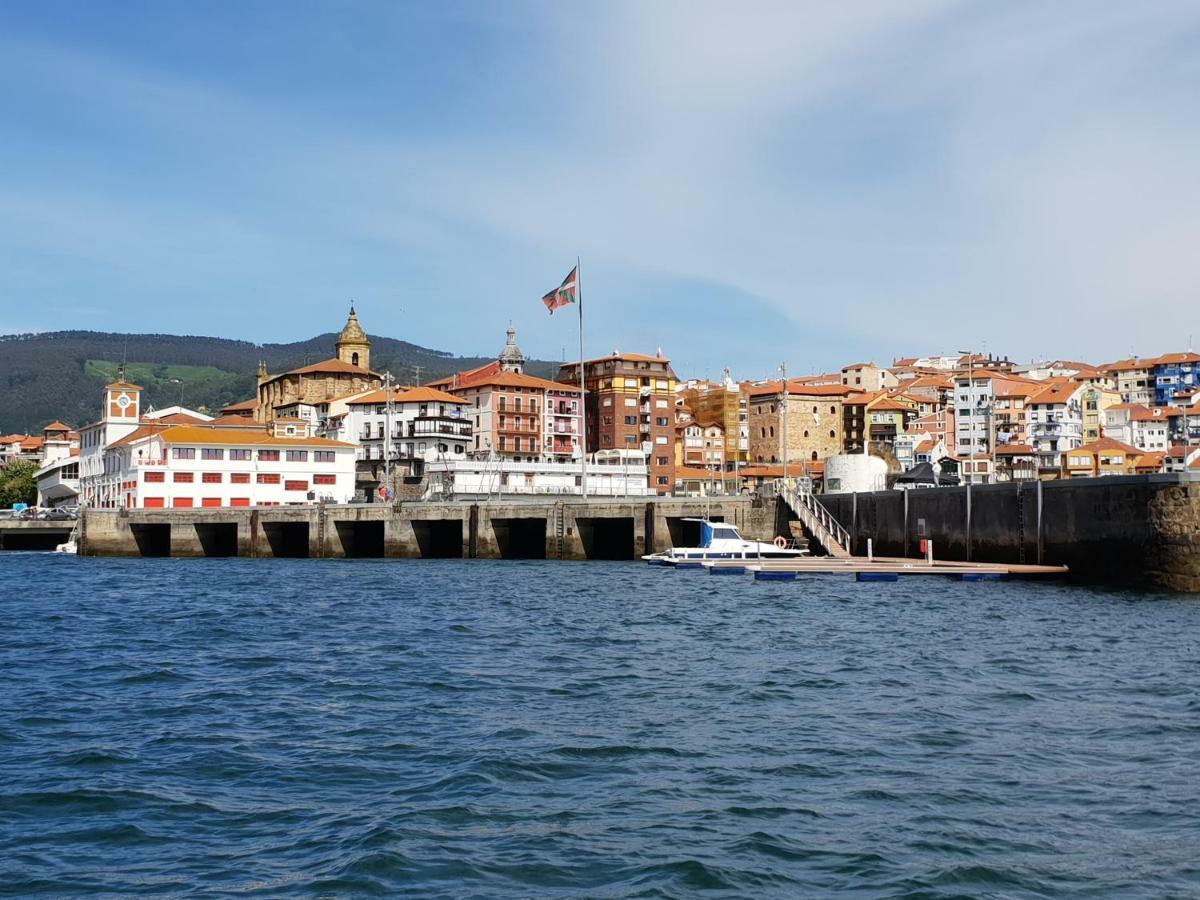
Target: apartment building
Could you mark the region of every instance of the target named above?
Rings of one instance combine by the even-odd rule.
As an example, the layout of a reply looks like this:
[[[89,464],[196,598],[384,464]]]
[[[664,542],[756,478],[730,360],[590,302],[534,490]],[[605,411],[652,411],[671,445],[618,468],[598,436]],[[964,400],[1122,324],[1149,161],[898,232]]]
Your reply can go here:
[[[676,377],[669,360],[660,351],[654,356],[614,351],[610,356],[584,361],[588,452],[615,450],[642,450],[648,459],[651,487],[659,494],[671,493],[675,484],[676,436],[675,415]],[[557,378],[559,383],[573,386],[579,383],[579,364],[571,363],[561,365]]]

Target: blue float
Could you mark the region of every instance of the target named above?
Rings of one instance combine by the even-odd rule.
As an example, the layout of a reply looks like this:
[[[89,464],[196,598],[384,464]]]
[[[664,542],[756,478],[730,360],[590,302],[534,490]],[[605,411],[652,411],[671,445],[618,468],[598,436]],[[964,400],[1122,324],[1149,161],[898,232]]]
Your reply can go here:
[[[858,572],[856,575],[856,582],[896,582],[900,579],[898,573],[892,572]]]

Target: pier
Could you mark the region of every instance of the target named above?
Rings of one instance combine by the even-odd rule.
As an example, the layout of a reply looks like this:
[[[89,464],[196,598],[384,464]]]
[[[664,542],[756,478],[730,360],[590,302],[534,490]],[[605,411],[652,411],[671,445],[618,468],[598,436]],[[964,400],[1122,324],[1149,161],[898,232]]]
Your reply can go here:
[[[744,535],[770,541],[778,531],[776,503],[744,497],[714,499],[672,498],[585,499],[571,497],[472,502],[368,504],[169,510],[85,510],[80,524],[80,553],[99,556],[223,556],[309,558],[467,558],[496,559],[629,560],[697,540],[697,524],[684,520],[706,516],[735,524]]]

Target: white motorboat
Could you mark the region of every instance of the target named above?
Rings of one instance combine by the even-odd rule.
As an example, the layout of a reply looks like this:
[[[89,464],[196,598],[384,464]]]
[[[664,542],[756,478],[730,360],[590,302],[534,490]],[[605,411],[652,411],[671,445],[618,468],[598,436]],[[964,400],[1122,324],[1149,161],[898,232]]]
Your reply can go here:
[[[797,547],[793,541],[778,537],[774,542],[763,542],[744,539],[733,525],[721,522],[713,522],[706,519],[683,519],[700,524],[700,539],[698,547],[672,548],[664,553],[642,556],[651,565],[673,566],[682,563],[701,563],[706,561],[723,560],[791,559],[808,555],[807,548]]]

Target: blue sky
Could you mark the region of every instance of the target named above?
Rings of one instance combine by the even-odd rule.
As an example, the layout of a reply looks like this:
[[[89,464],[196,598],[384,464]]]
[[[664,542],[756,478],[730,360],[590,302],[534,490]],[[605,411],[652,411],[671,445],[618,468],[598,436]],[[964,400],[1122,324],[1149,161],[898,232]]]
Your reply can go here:
[[[782,360],[801,373],[861,360],[979,348],[1019,357],[1111,358],[1180,349],[1200,335],[1200,7],[1193,2],[817,3],[642,0],[597,3],[129,2],[119,4],[5,3],[0,11],[0,333],[72,327],[218,335],[260,341],[301,339],[339,326],[352,299],[369,331],[465,354],[496,352],[511,317],[527,354],[555,358],[577,352],[572,320],[546,314],[538,301],[582,255],[589,353],[663,348],[683,375],[763,376]]]

